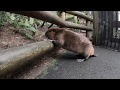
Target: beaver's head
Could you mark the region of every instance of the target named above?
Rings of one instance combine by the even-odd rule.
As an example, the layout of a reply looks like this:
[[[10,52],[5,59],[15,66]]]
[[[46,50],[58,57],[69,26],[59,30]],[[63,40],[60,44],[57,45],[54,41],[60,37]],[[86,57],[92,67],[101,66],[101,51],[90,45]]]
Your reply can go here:
[[[52,29],[48,29],[48,30],[45,34],[45,36],[49,39],[54,40],[54,36],[56,36],[59,32],[59,34],[64,32],[63,28],[50,28]]]

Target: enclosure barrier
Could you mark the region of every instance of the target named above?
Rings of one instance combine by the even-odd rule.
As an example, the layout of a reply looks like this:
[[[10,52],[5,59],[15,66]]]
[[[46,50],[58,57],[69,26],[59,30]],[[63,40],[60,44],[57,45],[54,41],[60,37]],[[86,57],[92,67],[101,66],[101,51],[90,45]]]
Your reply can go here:
[[[35,59],[36,58],[40,56],[53,49],[53,44],[51,42],[47,41],[40,41],[42,42],[38,42],[30,44],[29,44],[22,46],[20,46],[16,47],[3,50],[0,51],[0,78],[13,72],[23,66],[29,63]]]
[[[93,37],[95,39],[93,40],[95,45],[100,46],[101,46],[107,49],[111,49],[116,51],[120,51],[120,27],[119,14],[120,16],[119,11],[94,11],[93,16],[94,14],[94,33]]]
[[[65,21],[61,19],[61,18],[50,11],[7,11],[10,12],[23,15],[38,19],[48,22],[55,24],[61,27],[65,27],[70,28],[80,29],[90,31],[94,30],[93,29],[92,27],[88,27],[83,25],[76,24],[68,22]]]
[[[92,27],[90,25],[92,21],[93,23],[93,19],[86,15],[81,13],[82,12],[76,11],[63,11],[69,14],[71,14],[77,16],[78,18],[82,18],[86,20],[86,27]],[[91,31],[86,30],[86,38],[87,36],[90,40],[91,38]]]

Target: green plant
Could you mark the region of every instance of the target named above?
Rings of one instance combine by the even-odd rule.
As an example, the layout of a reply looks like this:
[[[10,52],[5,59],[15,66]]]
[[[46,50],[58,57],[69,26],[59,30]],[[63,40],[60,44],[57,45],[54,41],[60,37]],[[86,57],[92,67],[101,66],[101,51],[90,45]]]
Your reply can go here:
[[[35,34],[37,31],[37,26],[39,26],[43,21],[29,17],[20,15],[7,12],[5,12],[1,11],[0,14],[0,27],[4,25],[6,23],[10,24],[11,25],[15,28],[24,29],[29,31],[33,33],[31,34],[23,32],[25,33],[21,33],[23,34],[27,37],[31,39],[32,39],[32,38]]]
[[[54,58],[50,58],[52,59],[52,61],[49,67],[46,68],[41,75],[41,78],[44,78],[49,72],[48,73],[49,69],[49,68],[53,68],[54,70],[58,70],[58,66],[54,66],[58,64],[57,61],[58,60]]]

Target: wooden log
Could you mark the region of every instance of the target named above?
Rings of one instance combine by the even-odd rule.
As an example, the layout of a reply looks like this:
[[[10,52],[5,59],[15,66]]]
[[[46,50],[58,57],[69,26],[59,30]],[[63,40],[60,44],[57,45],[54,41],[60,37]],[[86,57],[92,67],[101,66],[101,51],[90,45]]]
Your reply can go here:
[[[48,22],[61,26],[65,26],[65,22],[62,20],[61,19],[60,17],[59,17],[55,14],[50,11],[8,11],[10,12],[23,15],[31,17],[42,20]]]
[[[66,21],[66,27],[72,28],[85,30],[88,31],[92,31],[94,29],[91,27],[86,26],[73,23],[69,22]]]
[[[40,56],[53,49],[53,44],[51,42],[47,41],[43,41],[35,43],[24,45],[25,46],[20,46],[16,47],[3,50],[0,51],[0,78],[13,72],[18,69],[34,60],[36,58]]]

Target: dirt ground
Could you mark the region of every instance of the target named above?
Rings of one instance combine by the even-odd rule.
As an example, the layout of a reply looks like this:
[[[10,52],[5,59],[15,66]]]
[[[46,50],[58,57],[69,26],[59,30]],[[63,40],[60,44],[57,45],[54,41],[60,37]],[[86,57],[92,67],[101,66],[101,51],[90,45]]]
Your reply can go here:
[[[20,46],[27,44],[34,43],[34,42],[43,41],[45,38],[44,34],[47,30],[47,28],[46,28],[42,27],[44,28],[39,27],[38,30],[38,31],[35,35],[33,40],[31,39],[29,39],[21,35],[21,34],[15,31],[19,31],[17,29],[11,26],[5,25],[7,26],[2,27],[0,30],[0,49],[6,49],[11,47]]]
[[[33,40],[31,39],[29,39],[21,35],[21,34],[17,32],[15,32],[19,30],[9,25],[6,25],[0,29],[0,50],[1,50],[13,47],[20,46],[27,44],[33,43],[37,42],[42,41],[47,38],[45,37],[44,33],[48,30],[47,29],[46,27],[38,27],[38,31],[37,32],[33,38]],[[46,55],[42,57],[37,60],[36,60],[31,64],[30,64],[25,67],[24,67],[17,71],[13,74],[7,75],[9,76],[3,78],[12,79],[33,79],[39,74],[43,71],[44,71],[45,67],[46,69],[48,65],[49,67],[49,65],[51,61],[52,60],[48,60],[49,57],[50,59],[50,55],[49,53],[47,54]]]

